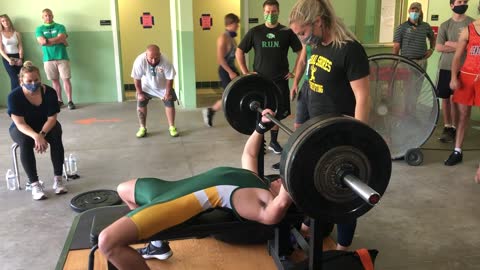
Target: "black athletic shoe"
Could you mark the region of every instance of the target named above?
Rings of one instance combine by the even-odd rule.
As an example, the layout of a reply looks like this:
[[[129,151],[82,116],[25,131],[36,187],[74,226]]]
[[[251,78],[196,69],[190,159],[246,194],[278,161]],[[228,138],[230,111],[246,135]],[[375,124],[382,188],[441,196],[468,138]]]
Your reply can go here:
[[[215,113],[211,108],[206,108],[202,110],[202,112],[203,120],[206,126],[211,127],[213,126],[213,117]]]
[[[273,170],[277,170],[278,171],[280,167],[280,162],[273,164],[272,167]]]
[[[268,145],[268,149],[273,151],[276,154],[281,154],[281,153],[283,149],[278,142],[272,142],[274,141],[270,142],[269,147]]]
[[[461,162],[462,162],[463,158],[463,154],[462,153],[457,151],[453,151],[450,155],[447,160],[445,160],[444,164],[447,166],[453,166]]]
[[[154,258],[160,260],[165,260],[171,257],[173,254],[169,246],[169,242],[165,241],[162,242],[162,247],[158,248],[150,243],[145,247],[137,250],[142,256],[145,259],[150,259]]]
[[[456,131],[455,128],[451,127],[444,127],[443,131],[440,137],[439,138],[440,141],[444,143],[452,142],[454,140]]]
[[[69,101],[68,104],[68,108],[69,110],[73,110],[77,108],[76,107],[75,104],[71,101]]]

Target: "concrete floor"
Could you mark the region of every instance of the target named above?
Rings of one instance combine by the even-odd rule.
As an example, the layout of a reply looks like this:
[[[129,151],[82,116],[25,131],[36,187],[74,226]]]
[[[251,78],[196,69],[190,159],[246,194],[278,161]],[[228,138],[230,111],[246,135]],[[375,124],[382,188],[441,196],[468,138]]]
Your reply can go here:
[[[177,125],[181,137],[171,138],[168,134],[163,108],[159,101],[153,101],[149,107],[148,121],[149,137],[136,139],[137,123],[134,102],[111,104],[79,105],[76,111],[62,110],[59,116],[64,132],[63,138],[66,154],[73,153],[77,154],[80,179],[68,182],[69,193],[61,196],[54,195],[51,186],[53,177],[49,155],[37,155],[39,176],[46,184],[49,197],[46,201],[33,201],[29,192],[21,191],[7,191],[5,181],[0,181],[0,237],[1,241],[0,258],[0,269],[54,269],[72,221],[76,214],[69,207],[70,199],[77,194],[94,189],[115,189],[120,182],[137,176],[155,176],[172,180],[190,176],[216,166],[240,166],[240,156],[247,136],[239,134],[228,125],[222,114],[216,116],[213,129],[203,126],[200,110],[178,110]],[[473,176],[478,164],[478,142],[479,130],[471,129],[466,144],[463,164],[452,167],[443,166],[443,161],[448,155],[450,150],[426,150],[424,164],[418,167],[411,167],[402,161],[395,161],[390,185],[380,204],[360,219],[352,248],[374,248],[380,251],[375,269],[391,270],[396,269],[423,270],[480,269],[480,259],[480,234],[477,230],[480,224],[480,215],[478,211],[480,186],[473,183]],[[3,108],[0,112],[0,139],[0,171],[3,175],[11,166],[10,147],[12,142],[6,129],[10,122]],[[437,130],[425,147],[450,149],[451,145],[440,145],[435,141],[441,131]],[[87,125],[74,122],[88,117],[103,120],[119,119],[119,122],[96,122]],[[280,158],[270,152],[265,157],[266,173],[273,173],[269,166]],[[288,139],[284,133],[280,133],[279,139],[283,144]],[[286,124],[292,127],[292,119],[288,118]],[[26,176],[21,167],[23,183]]]

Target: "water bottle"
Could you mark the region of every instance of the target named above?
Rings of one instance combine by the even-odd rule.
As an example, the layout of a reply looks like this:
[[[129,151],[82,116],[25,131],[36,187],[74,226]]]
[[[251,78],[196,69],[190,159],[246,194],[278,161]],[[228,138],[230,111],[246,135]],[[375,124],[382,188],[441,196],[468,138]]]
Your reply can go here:
[[[69,156],[68,161],[68,165],[70,173],[70,175],[76,175],[77,173],[77,160],[75,155],[71,153]]]
[[[65,157],[63,166],[64,174],[65,178],[68,179],[68,176],[71,175],[69,165],[69,159],[66,157]]]
[[[10,190],[15,190],[16,188],[16,176],[14,172],[10,169],[9,168],[6,174],[7,189]]]

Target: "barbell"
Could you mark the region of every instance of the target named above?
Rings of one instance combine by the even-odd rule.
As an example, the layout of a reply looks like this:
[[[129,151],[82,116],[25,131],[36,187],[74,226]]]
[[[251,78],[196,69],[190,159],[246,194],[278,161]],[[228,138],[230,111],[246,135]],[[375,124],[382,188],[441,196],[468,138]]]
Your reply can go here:
[[[276,124],[290,136],[282,151],[280,166],[280,173],[284,186],[299,209],[314,218],[321,219],[336,223],[350,222],[364,214],[377,204],[387,188],[391,173],[391,161],[389,149],[382,137],[373,129],[367,125],[351,117],[339,114],[328,114],[312,118],[303,124],[294,132],[273,116],[267,113],[266,117]],[[241,133],[249,135],[254,131],[263,108],[268,108],[275,112],[282,106],[280,89],[270,80],[256,74],[250,74],[237,77],[226,88],[223,95],[223,107],[226,119],[233,128]]]

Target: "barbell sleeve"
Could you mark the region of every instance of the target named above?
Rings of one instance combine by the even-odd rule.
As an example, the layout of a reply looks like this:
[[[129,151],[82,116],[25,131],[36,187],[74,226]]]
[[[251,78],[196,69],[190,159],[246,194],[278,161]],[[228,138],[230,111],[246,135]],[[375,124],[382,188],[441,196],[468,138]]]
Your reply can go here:
[[[273,116],[271,114],[267,113],[265,116],[274,123],[278,126],[286,133],[290,136],[293,134],[293,131],[286,126]],[[252,101],[249,105],[249,106],[252,111],[258,111],[261,115],[264,109],[260,107],[260,103],[257,101]]]
[[[346,185],[352,189],[355,193],[372,206],[378,203],[380,199],[380,197],[379,193],[374,190],[369,186],[355,176],[351,174],[347,174],[343,176],[343,180]]]

